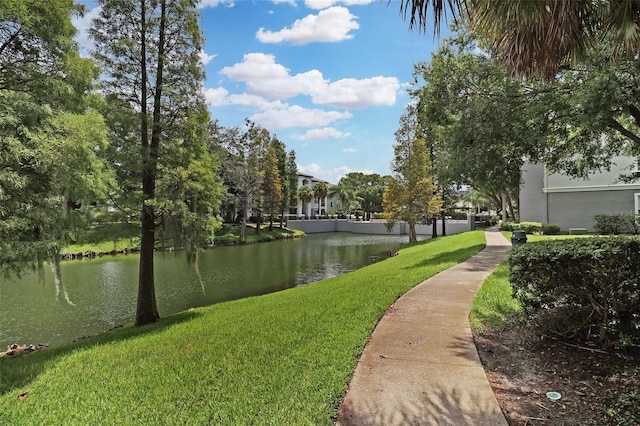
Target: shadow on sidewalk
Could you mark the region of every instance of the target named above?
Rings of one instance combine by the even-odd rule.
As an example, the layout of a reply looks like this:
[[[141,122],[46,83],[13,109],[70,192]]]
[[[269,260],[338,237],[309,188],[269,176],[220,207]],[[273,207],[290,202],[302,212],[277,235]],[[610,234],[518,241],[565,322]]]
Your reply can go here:
[[[431,388],[423,392],[422,399],[415,401],[407,401],[391,409],[382,410],[372,404],[367,403],[359,409],[343,404],[339,410],[336,425],[341,426],[369,425],[400,426],[423,426],[428,425],[449,426],[467,426],[495,425],[498,418],[503,418],[501,412],[496,412],[497,405],[493,404],[478,405],[471,410],[461,411],[460,407],[474,403],[471,394],[462,389],[447,390]]]

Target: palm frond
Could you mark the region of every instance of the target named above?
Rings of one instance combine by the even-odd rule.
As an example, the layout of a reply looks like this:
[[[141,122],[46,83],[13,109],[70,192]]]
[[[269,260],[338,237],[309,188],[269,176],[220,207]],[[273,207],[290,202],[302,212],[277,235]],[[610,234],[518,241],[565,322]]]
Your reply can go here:
[[[400,9],[400,13],[405,21],[409,18],[409,29],[417,28],[420,32],[426,32],[428,26],[430,10],[433,17],[433,25],[434,35],[439,36],[441,24],[447,21],[447,14],[449,13],[454,21],[460,16],[464,4],[463,0],[401,0]],[[392,1],[388,0],[388,5]]]

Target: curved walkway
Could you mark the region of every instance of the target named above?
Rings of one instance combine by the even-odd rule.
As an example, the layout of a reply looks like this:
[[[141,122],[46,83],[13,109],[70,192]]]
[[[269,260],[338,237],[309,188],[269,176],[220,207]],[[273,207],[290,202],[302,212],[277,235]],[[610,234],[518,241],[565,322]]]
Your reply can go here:
[[[338,414],[336,425],[457,425],[485,425],[498,426],[507,424],[487,380],[474,343],[468,319],[472,302],[483,281],[505,257],[511,243],[497,230],[487,230],[486,235],[487,247],[469,259],[425,281],[405,294],[392,305],[376,327],[359,361]]]

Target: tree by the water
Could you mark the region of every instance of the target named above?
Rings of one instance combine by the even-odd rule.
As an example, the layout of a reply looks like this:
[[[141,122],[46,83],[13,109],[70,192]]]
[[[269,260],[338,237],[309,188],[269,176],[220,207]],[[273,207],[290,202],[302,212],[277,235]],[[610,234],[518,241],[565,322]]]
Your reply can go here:
[[[72,37],[76,34],[70,18],[83,10],[71,0],[52,2],[2,0],[0,4],[0,271],[7,275],[18,273],[28,264],[39,264],[48,259],[54,267],[59,259],[59,249],[71,240],[87,220],[90,210],[75,207],[103,200],[110,177],[109,168],[99,157],[106,146],[106,130],[103,119],[94,111],[99,100],[91,93],[97,70],[90,60],[81,58]]]
[[[382,211],[382,203],[383,193],[389,179],[389,176],[381,176],[375,173],[367,174],[359,172],[351,172],[340,179],[338,193],[336,193],[343,201],[343,208],[349,207],[360,208],[364,211],[366,219],[371,219],[371,212]],[[352,201],[347,202],[345,201],[352,197]],[[351,203],[355,201],[358,203]]]
[[[184,210],[164,201],[157,192],[158,183],[166,169],[163,162],[176,150],[184,149],[194,154],[181,156],[189,163],[182,166],[192,169],[188,176],[204,176],[205,188],[191,188],[188,192],[207,193],[210,188],[215,195],[217,189],[205,187],[213,183],[209,176],[196,173],[193,167],[200,169],[206,162],[199,165],[193,162],[196,157],[205,155],[206,150],[202,151],[206,134],[195,131],[199,126],[206,127],[208,118],[201,91],[204,72],[199,56],[203,43],[196,0],[141,0],[135,1],[99,0],[100,14],[93,22],[90,33],[95,42],[94,57],[101,66],[104,74],[101,82],[103,93],[118,99],[132,109],[136,118],[133,130],[137,141],[136,155],[140,166],[141,196],[140,203],[141,247],[136,316],[135,325],[142,325],[154,322],[159,318],[156,300],[153,257],[159,224],[167,216]],[[200,215],[205,214],[202,209],[188,206],[189,211]]]
[[[269,215],[269,231],[271,231],[273,227],[274,216],[281,206],[283,197],[280,173],[278,167],[278,160],[276,154],[276,145],[273,140],[269,145],[266,156],[265,161],[263,189],[265,200],[265,206]]]
[[[437,187],[432,180],[432,175],[430,155],[425,139],[425,135],[417,122],[415,112],[410,107],[401,118],[401,125],[396,134],[397,143],[394,147],[394,158],[392,164],[393,175],[384,191],[383,206],[387,220],[386,224],[388,231],[399,221],[406,221],[409,227],[409,242],[417,242],[416,224],[425,222],[435,216],[441,209],[442,201],[437,192]]]

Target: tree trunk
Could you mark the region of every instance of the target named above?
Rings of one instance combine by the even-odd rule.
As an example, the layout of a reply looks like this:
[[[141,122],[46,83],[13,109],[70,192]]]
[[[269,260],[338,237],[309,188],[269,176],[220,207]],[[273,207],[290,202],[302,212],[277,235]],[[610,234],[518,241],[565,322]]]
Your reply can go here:
[[[243,207],[242,211],[242,215],[240,229],[240,242],[245,244],[246,240],[246,230],[247,216],[247,212],[246,208]]]
[[[442,225],[442,230],[441,234],[442,236],[446,236],[446,215],[445,211],[442,211],[441,215]]]
[[[409,228],[409,243],[412,243],[417,241],[417,237],[416,230],[415,222],[411,221],[408,222]]]
[[[436,238],[438,237],[437,228],[437,217],[434,216],[432,220],[432,238]]]
[[[154,270],[155,219],[151,208],[145,206],[143,209],[141,243],[138,294],[135,326],[139,326],[155,322],[159,317],[156,301],[155,293]]]
[[[261,224],[262,210],[257,210],[256,225],[256,229],[255,231],[256,235],[260,235],[261,228]]]
[[[507,199],[509,210],[511,215],[512,221],[516,222],[517,220],[515,212],[515,208],[514,208],[512,200],[509,194],[507,194]]]
[[[154,207],[147,202],[155,199],[155,192],[161,128],[160,129],[162,85],[164,58],[165,25],[166,17],[166,0],[161,2],[161,14],[159,31],[158,60],[156,72],[156,81],[151,139],[151,144],[148,139],[147,92],[146,83],[147,79],[146,36],[146,0],[141,0],[141,20],[142,24],[141,37],[141,74],[142,79],[141,132],[141,139],[143,154],[142,177],[143,203],[141,215],[141,246],[137,305],[135,326],[141,326],[155,322],[159,317],[155,294],[154,267],[154,253],[156,225]]]
[[[502,223],[507,222],[507,209],[506,194],[503,192],[501,195],[501,199],[502,219]]]
[[[284,220],[285,210],[284,205],[281,210],[280,223],[280,228],[283,229],[284,227]]]

